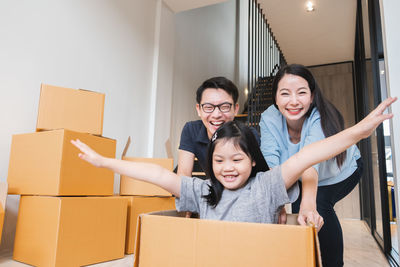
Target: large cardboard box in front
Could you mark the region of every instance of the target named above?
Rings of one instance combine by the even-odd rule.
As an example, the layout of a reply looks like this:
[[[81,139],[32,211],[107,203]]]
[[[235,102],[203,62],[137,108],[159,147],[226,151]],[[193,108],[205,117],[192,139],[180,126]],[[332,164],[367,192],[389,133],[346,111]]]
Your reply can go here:
[[[321,266],[317,235],[315,229],[310,226],[288,225],[230,222],[185,218],[181,218],[182,214],[179,214],[175,211],[140,214],[137,236],[134,267],[146,267],[153,266],[174,267],[199,266],[208,267],[279,266],[293,266],[300,267]]]
[[[128,201],[128,208],[127,225],[126,240],[125,253],[130,254],[134,253],[135,238],[137,226],[138,218],[139,214],[157,211],[168,210],[175,209],[175,197],[163,197],[141,196],[125,196]]]
[[[15,238],[13,259],[22,262],[35,266],[64,267],[77,267],[120,258],[124,257],[127,204],[126,198],[120,197],[59,197],[37,196],[21,196]]]
[[[82,160],[78,156],[79,150],[70,143],[71,139],[79,139],[87,144],[102,155],[115,158],[116,141],[111,139],[96,136],[89,134],[70,131],[61,129],[59,130],[13,135],[11,149],[8,174],[9,194],[38,195],[50,195],[54,196],[67,195],[113,195],[114,175],[112,171],[102,168],[97,168]]]
[[[89,133],[97,135],[102,135],[105,94],[84,90],[79,90],[43,84],[42,83],[41,88],[38,112],[37,123],[36,127],[37,131],[46,130],[51,130],[64,128],[80,132]]]
[[[120,184],[120,195],[132,195],[155,196],[171,196],[171,193],[158,186],[146,182],[140,181],[121,175]],[[151,163],[159,165],[162,167],[171,171],[173,170],[173,159],[169,158],[139,158],[127,157],[123,156],[122,159],[127,161],[140,162]]]

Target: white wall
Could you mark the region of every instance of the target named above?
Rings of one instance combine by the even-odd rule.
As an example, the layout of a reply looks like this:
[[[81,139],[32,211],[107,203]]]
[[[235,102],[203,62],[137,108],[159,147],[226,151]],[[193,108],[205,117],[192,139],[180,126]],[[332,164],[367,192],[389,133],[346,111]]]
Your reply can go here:
[[[174,15],[170,9],[164,5],[161,11],[160,18],[159,47],[158,63],[156,67],[157,75],[156,85],[157,89],[155,101],[155,112],[154,135],[153,150],[153,157],[163,158],[168,157],[165,144],[168,139],[170,139],[172,99],[173,73],[174,51],[174,34],[175,30],[174,19]]]
[[[0,125],[0,180],[5,181],[7,177],[11,138],[13,134],[35,132],[35,127],[41,82],[72,88],[81,88],[106,93],[103,135],[117,140],[117,157],[121,154],[128,135],[134,140],[127,155],[143,157],[166,157],[165,142],[170,136],[173,143],[172,150],[176,151],[182,127],[186,121],[196,119],[195,107],[195,91],[204,80],[213,76],[222,75],[236,82],[235,71],[236,37],[236,0],[231,0],[226,3],[185,12],[176,15],[160,0],[61,0],[57,1],[45,0],[2,0],[0,4]],[[12,249],[19,200],[19,196],[7,196],[6,215],[0,254],[6,253]],[[115,177],[114,192],[119,192],[119,177]]]
[[[149,118],[151,103],[151,94],[155,46],[166,45],[165,52],[163,47],[159,48],[161,61],[156,67],[159,72],[172,69],[172,61],[169,54],[173,43],[173,36],[168,36],[173,31],[172,14],[164,5],[160,5],[161,0],[61,0],[57,1],[47,0],[28,1],[2,0],[0,4],[0,126],[0,180],[6,180],[7,176],[11,138],[12,134],[34,132],[35,128],[40,89],[40,83],[45,83],[73,88],[81,88],[106,93],[103,135],[117,140],[117,156],[121,154],[123,147],[128,136],[132,136],[133,144],[129,154],[135,156],[147,156],[154,151],[148,151],[148,144],[154,140],[149,140]],[[2,244],[0,248],[2,252],[12,247],[18,204],[18,196],[9,196]],[[155,43],[155,27],[157,21],[163,23],[161,29],[165,30],[166,36],[161,35],[159,43]],[[165,82],[167,89],[158,96],[167,98],[171,93],[171,85]],[[172,79],[172,72],[159,79],[159,84]],[[117,175],[113,191],[119,192],[119,180]],[[169,114],[171,109],[166,105],[164,113]],[[157,6],[162,9],[156,14]],[[158,120],[157,113],[154,118]]]
[[[204,80],[216,76],[224,76],[236,83],[235,69],[236,47],[236,0],[231,0],[223,3],[179,13],[175,15],[175,48],[173,84],[173,98],[171,134],[172,151],[177,155],[181,130],[187,121],[198,119],[195,109],[195,92]]]
[[[398,25],[400,25],[400,19],[398,12],[400,9],[400,1],[396,0],[380,0],[382,26],[383,32],[386,76],[387,85],[389,96],[395,96],[400,97],[400,52],[399,48],[400,40],[400,36],[398,33]],[[393,170],[394,179],[396,191],[395,191],[397,203],[396,204],[396,214],[399,214],[400,210],[400,186],[399,182],[400,172],[400,102],[399,100],[392,105],[392,113],[396,115],[391,121],[391,136],[392,148]],[[398,224],[398,240],[400,240],[400,224]],[[400,252],[400,247],[396,250]]]

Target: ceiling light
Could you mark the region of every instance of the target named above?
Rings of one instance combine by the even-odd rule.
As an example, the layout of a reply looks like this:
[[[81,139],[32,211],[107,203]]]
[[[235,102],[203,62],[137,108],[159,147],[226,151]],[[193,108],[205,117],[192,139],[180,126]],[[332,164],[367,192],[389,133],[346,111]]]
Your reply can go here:
[[[310,1],[309,0],[306,4],[306,10],[307,12],[311,12],[315,10],[314,8],[314,4]]]

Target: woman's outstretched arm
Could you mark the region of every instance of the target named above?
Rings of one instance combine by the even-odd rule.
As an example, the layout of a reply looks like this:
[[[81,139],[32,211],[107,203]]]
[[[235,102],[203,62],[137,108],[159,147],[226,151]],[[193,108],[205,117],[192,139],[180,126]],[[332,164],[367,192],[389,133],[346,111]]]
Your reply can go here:
[[[318,173],[312,166],[305,171],[301,174],[302,182],[302,196],[300,204],[299,215],[297,219],[300,225],[307,225],[308,222],[313,222],[315,226],[317,226],[318,230],[323,226],[324,222],[323,217],[318,213],[317,208],[316,199],[318,187]]]
[[[338,154],[344,151],[349,147],[362,139],[369,137],[372,133],[384,120],[392,118],[394,114],[382,114],[391,104],[397,100],[396,96],[395,98],[389,98],[385,100],[366,117],[355,125],[327,138],[303,147],[299,152],[295,154],[282,164],[282,176],[285,182],[286,188],[289,188],[300,176],[306,169],[318,163],[332,158]]]
[[[177,197],[180,197],[181,177],[174,173],[165,169],[160,166],[155,164],[135,162],[103,157],[97,153],[88,146],[77,139],[70,142],[80,150],[79,157],[84,160],[95,166],[109,169],[116,173],[131,177],[135,179],[151,183],[161,187]]]

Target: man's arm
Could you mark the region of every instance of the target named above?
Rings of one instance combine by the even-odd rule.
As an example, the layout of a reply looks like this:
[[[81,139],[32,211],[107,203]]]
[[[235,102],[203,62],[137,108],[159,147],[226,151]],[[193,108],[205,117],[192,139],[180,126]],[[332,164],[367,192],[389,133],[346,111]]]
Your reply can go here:
[[[179,177],[184,176],[191,177],[193,169],[195,156],[193,153],[183,150],[179,149],[178,152],[178,167],[177,174]],[[185,217],[190,218],[192,214],[191,212],[186,212],[186,213]]]
[[[195,156],[193,153],[183,150],[179,149],[178,152],[178,167],[177,174],[180,176],[186,176],[191,177],[192,175],[193,168],[194,164],[194,160]]]

